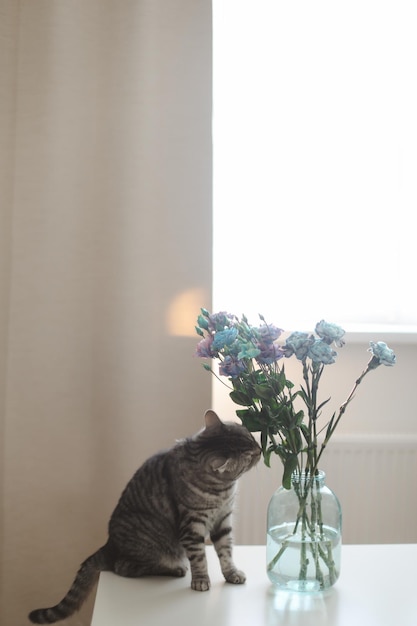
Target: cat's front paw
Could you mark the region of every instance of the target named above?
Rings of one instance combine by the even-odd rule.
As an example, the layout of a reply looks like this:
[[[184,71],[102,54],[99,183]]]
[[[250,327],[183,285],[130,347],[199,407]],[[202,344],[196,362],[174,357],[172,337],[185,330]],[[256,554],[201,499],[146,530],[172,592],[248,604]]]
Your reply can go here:
[[[179,566],[176,569],[175,567],[172,573],[174,577],[183,577],[185,576],[187,572],[187,568],[185,567]]]
[[[225,580],[230,583],[235,584],[241,584],[245,583],[246,579],[246,577],[245,573],[241,571],[236,569],[232,569],[224,573]]]
[[[191,587],[193,590],[202,591],[206,591],[210,589],[210,580],[207,575],[204,577],[196,577],[192,579],[191,583]]]

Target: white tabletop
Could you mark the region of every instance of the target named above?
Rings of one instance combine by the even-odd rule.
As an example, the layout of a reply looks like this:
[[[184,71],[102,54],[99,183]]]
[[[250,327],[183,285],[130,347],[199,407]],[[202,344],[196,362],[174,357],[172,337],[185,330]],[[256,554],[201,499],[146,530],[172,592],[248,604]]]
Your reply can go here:
[[[234,552],[236,565],[246,573],[248,579],[244,585],[226,584],[221,574],[217,558],[211,546],[206,549],[212,586],[208,592],[191,591],[189,574],[184,578],[151,577],[136,579],[122,578],[108,572],[101,573],[91,626],[161,626],[173,623],[183,626],[282,626],[397,626],[417,626],[417,544],[403,545],[347,545],[342,548],[341,575],[335,586],[324,594],[307,595],[275,590],[265,573],[265,546],[236,546]]]

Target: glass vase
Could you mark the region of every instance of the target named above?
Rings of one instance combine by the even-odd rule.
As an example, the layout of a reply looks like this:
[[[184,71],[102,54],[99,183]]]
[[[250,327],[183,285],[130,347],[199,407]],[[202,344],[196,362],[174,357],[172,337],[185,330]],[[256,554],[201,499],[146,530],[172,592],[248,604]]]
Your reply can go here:
[[[320,471],[314,475],[293,473],[290,490],[280,487],[273,495],[268,506],[267,523],[267,574],[273,585],[290,590],[304,592],[317,592],[331,587],[338,579],[340,572],[342,535],[341,536],[342,519],[341,508],[338,498],[325,484],[325,473]]]

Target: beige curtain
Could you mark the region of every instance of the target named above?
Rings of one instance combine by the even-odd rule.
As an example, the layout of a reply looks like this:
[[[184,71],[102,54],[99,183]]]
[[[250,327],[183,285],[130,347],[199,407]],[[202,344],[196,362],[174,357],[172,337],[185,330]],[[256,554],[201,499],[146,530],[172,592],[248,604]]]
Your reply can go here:
[[[107,520],[121,491],[135,469],[151,453],[200,428],[204,411],[210,404],[210,379],[194,356],[193,324],[200,305],[210,307],[211,279],[211,5],[206,0],[0,0],[0,383],[1,625],[24,624],[28,610],[58,601],[67,589],[80,562],[105,541]],[[68,623],[90,624],[91,603]]]

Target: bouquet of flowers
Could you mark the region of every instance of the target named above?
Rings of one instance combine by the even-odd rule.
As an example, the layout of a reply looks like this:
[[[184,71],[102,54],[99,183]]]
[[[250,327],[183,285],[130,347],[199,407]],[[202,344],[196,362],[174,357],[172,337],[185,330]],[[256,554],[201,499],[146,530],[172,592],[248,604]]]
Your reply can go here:
[[[289,488],[292,472],[315,474],[324,451],[363,378],[381,364],[391,366],[395,364],[395,353],[383,342],[370,342],[371,359],[355,383],[347,399],[320,429],[317,421],[329,399],[319,402],[318,397],[319,384],[325,366],[334,363],[337,354],[332,345],[343,347],[345,331],[338,325],[321,321],[315,326],[315,334],[297,331],[291,333],[283,344],[277,343],[283,330],[265,321],[264,317],[260,314],[261,326],[251,326],[244,314],[240,319],[234,315],[223,312],[211,314],[203,308],[197,320],[196,331],[202,338],[197,347],[197,356],[219,360],[219,374],[228,378],[231,386],[230,396],[235,404],[246,407],[235,412],[248,431],[260,433],[264,461],[269,467],[271,454],[276,453],[284,464],[283,486]],[[284,360],[293,356],[302,363],[303,383],[298,390],[294,390],[294,384],[286,378]],[[203,367],[216,375],[211,366],[206,363]],[[297,405],[297,398],[301,399],[304,409]],[[318,437],[321,433],[325,433],[320,443]]]
[[[282,486],[290,490],[294,474],[304,478],[299,487],[299,515],[294,529],[302,528],[311,537],[311,519],[307,514],[306,501],[308,497],[314,510],[314,518],[320,527],[320,506],[312,494],[323,453],[361,382],[367,374],[381,365],[392,366],[396,360],[394,352],[383,342],[370,342],[370,358],[365,368],[355,382],[345,402],[334,412],[321,420],[330,399],[319,400],[319,385],[325,366],[335,363],[337,353],[333,347],[343,347],[345,331],[339,326],[323,320],[316,324],[314,333],[296,331],[289,334],[284,341],[280,341],[283,330],[268,322],[260,315],[260,325],[252,326],[244,314],[241,318],[226,312],[212,314],[203,308],[197,320],[196,332],[201,337],[196,352],[199,357],[219,361],[218,375],[208,362],[203,367],[218,377],[227,377],[230,390],[230,399],[240,407],[235,413],[249,431],[259,433],[263,456],[266,465],[270,466],[271,455],[277,454],[283,464]],[[298,388],[286,377],[285,360],[294,357],[301,363],[302,381]],[[305,561],[301,569],[305,569]]]

